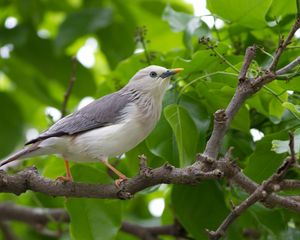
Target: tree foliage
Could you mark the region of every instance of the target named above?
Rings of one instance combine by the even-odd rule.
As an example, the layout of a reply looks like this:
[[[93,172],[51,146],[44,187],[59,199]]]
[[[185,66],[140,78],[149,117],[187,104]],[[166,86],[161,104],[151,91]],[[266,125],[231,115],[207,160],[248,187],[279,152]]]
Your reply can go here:
[[[52,117],[48,115],[46,109],[51,106],[61,111],[64,96],[69,82],[72,65],[71,59],[91,38],[97,41],[98,47],[94,54],[96,61],[93,67],[86,67],[79,62],[75,71],[76,81],[68,102],[67,112],[74,112],[83,98],[89,96],[96,98],[120,89],[137,70],[150,64],[162,65],[168,68],[181,67],[185,69],[172,83],[164,99],[164,109],[159,123],[149,137],[138,146],[126,154],[126,159],[118,160],[118,168],[128,176],[135,176],[139,170],[138,155],[145,154],[151,167],[161,166],[167,161],[176,167],[184,167],[194,163],[197,153],[202,153],[213,129],[213,115],[215,111],[226,107],[234,94],[247,47],[256,44],[257,53],[250,66],[247,77],[252,78],[262,76],[273,57],[282,36],[286,36],[294,22],[297,10],[296,1],[266,0],[207,0],[207,6],[215,25],[209,26],[202,18],[193,15],[191,6],[183,1],[137,0],[128,1],[116,0],[45,0],[9,1],[1,0],[0,5],[0,110],[0,159],[21,146],[32,128],[41,131],[53,124]],[[31,191],[19,196],[1,192],[1,202],[9,202],[30,207],[65,208],[71,219],[70,224],[51,219],[44,225],[9,222],[10,230],[21,239],[37,240],[42,239],[110,239],[129,240],[138,238],[125,232],[124,221],[146,226],[172,225],[177,220],[192,239],[208,239],[205,229],[217,229],[231,209],[231,203],[238,204],[247,197],[244,191],[224,179],[201,182],[195,186],[179,185],[163,185],[146,189],[128,201],[79,198],[55,198]],[[285,74],[265,86],[248,100],[237,113],[223,141],[219,156],[224,156],[230,146],[234,147],[233,156],[246,175],[258,183],[271,176],[289,153],[288,131],[295,132],[295,146],[298,155],[299,149],[300,90],[299,66],[291,72]],[[299,239],[300,215],[281,208],[269,209],[258,203],[247,210],[229,227],[227,239]],[[54,155],[26,161],[8,170],[13,173],[34,164],[42,175],[53,179],[65,173],[62,160]],[[72,164],[71,170],[76,181],[94,183],[112,183],[113,179],[107,173],[105,167],[100,164]],[[299,56],[299,38],[294,38],[279,60],[278,69],[287,65]],[[165,206],[162,217],[154,217],[148,210],[149,203],[156,198],[164,198]],[[299,179],[299,170],[293,168],[287,174],[288,179]],[[255,142],[251,133],[256,130],[264,134],[263,138]],[[17,25],[11,27],[8,22],[11,17],[17,18]],[[298,195],[299,191],[283,191],[282,195]],[[220,20],[225,23],[221,26],[217,25]],[[160,239],[172,239],[169,235]]]

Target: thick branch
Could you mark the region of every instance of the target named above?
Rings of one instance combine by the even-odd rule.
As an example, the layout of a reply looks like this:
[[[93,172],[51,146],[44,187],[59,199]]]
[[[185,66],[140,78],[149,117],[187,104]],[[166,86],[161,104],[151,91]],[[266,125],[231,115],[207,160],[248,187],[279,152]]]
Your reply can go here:
[[[120,189],[113,184],[93,184],[69,182],[54,181],[40,176],[35,168],[26,169],[14,175],[10,175],[3,171],[0,171],[0,192],[10,192],[18,195],[27,191],[28,190],[44,193],[48,195],[55,196],[78,197],[101,198],[114,198],[127,199],[137,192],[142,190],[148,187],[163,183],[186,184],[190,184],[197,183],[202,180],[211,179],[216,179],[222,177],[222,173],[218,170],[214,170],[210,172],[202,172],[200,169],[198,162],[193,165],[182,169],[174,167],[168,164],[152,170],[143,171],[138,175],[130,179],[122,182]]]
[[[233,118],[238,111],[247,99],[262,88],[266,84],[276,79],[276,73],[274,71],[281,55],[287,46],[290,42],[293,36],[300,26],[300,20],[297,18],[294,24],[285,41],[281,41],[277,49],[274,57],[267,71],[263,75],[258,77],[255,79],[249,79],[249,81],[240,81],[233,97],[225,110],[218,110],[215,115],[214,126],[212,134],[210,138],[207,143],[204,153],[207,157],[216,158],[219,152],[220,147],[221,143],[230,124]],[[240,80],[244,79],[246,75],[252,59],[254,57],[255,51],[253,53],[247,49],[243,66],[239,76]]]
[[[230,124],[233,118],[237,112],[241,107],[248,97],[255,93],[256,89],[252,86],[250,81],[240,81],[235,93],[226,109],[227,110],[219,110],[215,113],[214,120],[214,126],[213,131],[210,138],[207,143],[204,153],[207,157],[216,158],[220,149],[221,143]]]

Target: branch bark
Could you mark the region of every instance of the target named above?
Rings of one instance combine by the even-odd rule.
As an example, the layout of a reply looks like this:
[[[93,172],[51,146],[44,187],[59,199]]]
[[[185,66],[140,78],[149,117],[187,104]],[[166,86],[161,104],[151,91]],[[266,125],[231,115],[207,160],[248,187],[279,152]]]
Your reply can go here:
[[[235,206],[229,215],[228,215],[216,231],[211,231],[207,230],[207,231],[211,240],[217,240],[221,237],[224,236],[226,231],[230,225],[237,218],[252,205],[259,201],[266,199],[268,195],[274,191],[274,184],[280,183],[287,172],[293,165],[296,161],[296,157],[294,149],[294,137],[292,133],[290,133],[289,148],[290,148],[291,156],[285,159],[285,160],[277,170],[275,173],[255,189],[255,191],[244,201],[236,207]]]
[[[42,226],[44,231],[48,236],[49,230],[43,228],[48,222],[54,221],[68,223],[70,220],[68,213],[63,209],[57,208],[58,209],[42,208],[35,208],[20,206],[9,203],[2,203],[0,206],[0,228],[5,232],[7,239],[14,240],[16,238],[9,238],[13,236],[8,229],[7,221],[17,221],[22,222],[36,226],[40,226],[39,233]],[[120,230],[136,236],[144,240],[158,240],[158,236],[162,235],[166,235],[178,237],[186,238],[187,234],[183,227],[176,221],[171,225],[160,226],[146,227],[125,221],[123,222]]]
[[[223,176],[221,172],[216,169],[209,172],[204,172],[200,170],[199,162],[197,162],[191,166],[180,169],[167,164],[155,169],[141,169],[140,173],[131,179],[122,182],[121,186],[118,187],[114,184],[93,184],[70,182],[55,181],[41,177],[35,168],[28,168],[14,175],[10,175],[3,171],[0,171],[0,192],[9,192],[18,195],[27,191],[28,190],[44,193],[51,196],[81,197],[96,198],[112,198],[127,199],[132,197],[135,193],[148,187],[163,183],[184,184],[195,184],[202,180],[213,179],[217,179]]]

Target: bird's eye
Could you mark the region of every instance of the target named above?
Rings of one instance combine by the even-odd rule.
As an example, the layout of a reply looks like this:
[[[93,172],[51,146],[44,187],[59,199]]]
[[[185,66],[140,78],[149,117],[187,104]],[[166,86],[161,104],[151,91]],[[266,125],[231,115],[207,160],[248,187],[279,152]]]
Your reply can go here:
[[[152,72],[151,71],[149,75],[151,75],[149,76],[153,78],[157,77],[157,73],[153,71]]]

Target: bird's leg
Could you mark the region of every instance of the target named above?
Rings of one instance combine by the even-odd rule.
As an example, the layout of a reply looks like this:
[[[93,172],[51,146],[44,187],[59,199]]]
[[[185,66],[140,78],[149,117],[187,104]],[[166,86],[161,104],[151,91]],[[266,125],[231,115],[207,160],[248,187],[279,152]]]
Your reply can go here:
[[[124,174],[119,171],[109,163],[107,158],[103,159],[101,159],[101,163],[102,162],[112,171],[120,178],[115,180],[115,185],[119,187],[121,182],[127,179],[127,178]]]
[[[64,158],[64,162],[66,171],[66,176],[69,181],[73,181],[73,179],[70,168],[69,163],[69,161],[65,159]]]
[[[73,178],[70,170],[69,161],[65,159],[64,158],[64,163],[66,171],[66,177],[63,176],[57,177],[57,180],[60,180],[66,182],[73,181]]]

